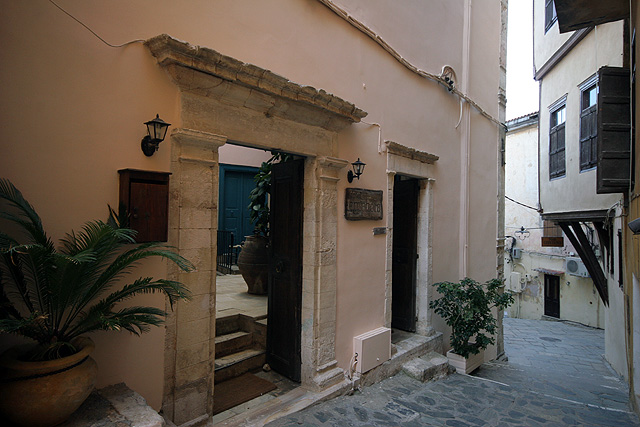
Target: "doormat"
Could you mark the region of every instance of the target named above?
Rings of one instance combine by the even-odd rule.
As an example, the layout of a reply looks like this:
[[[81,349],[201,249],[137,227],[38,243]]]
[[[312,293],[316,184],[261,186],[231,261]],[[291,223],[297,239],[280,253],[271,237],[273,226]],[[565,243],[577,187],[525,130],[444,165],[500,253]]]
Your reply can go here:
[[[213,415],[223,412],[231,408],[263,395],[277,388],[274,384],[251,373],[246,373],[238,377],[216,384],[214,390],[214,400]]]

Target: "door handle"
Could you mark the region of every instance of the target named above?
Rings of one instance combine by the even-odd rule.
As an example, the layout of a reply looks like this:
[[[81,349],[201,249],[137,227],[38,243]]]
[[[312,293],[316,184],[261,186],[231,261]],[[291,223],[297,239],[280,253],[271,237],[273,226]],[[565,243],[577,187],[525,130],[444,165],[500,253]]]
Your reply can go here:
[[[283,261],[278,261],[275,266],[275,272],[279,274],[283,272],[284,270],[284,265]]]

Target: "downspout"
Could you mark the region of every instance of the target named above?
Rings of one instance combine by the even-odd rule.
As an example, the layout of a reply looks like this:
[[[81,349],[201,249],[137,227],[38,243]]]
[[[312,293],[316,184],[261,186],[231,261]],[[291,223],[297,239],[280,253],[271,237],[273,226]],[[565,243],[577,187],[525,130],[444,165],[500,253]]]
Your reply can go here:
[[[470,157],[470,121],[469,106],[466,102],[463,106],[463,111],[464,117],[462,125],[460,141],[461,163],[460,174],[460,200],[459,247],[461,251],[461,256],[459,259],[459,275],[461,279],[468,276],[468,244],[469,240],[468,231],[469,203],[469,179]],[[468,93],[470,53],[471,17],[472,0],[465,0],[465,9],[463,27],[463,47],[462,54],[463,65],[461,87],[463,93]]]

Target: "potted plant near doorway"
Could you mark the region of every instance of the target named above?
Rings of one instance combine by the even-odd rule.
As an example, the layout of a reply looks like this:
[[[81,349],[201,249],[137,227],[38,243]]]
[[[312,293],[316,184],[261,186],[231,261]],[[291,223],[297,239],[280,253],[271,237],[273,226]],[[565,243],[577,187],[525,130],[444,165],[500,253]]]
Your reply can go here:
[[[138,278],[123,286],[119,284],[139,261],[152,257],[160,257],[172,262],[185,272],[194,268],[191,263],[162,243],[135,244],[135,231],[122,226],[122,217],[110,209],[109,221],[88,221],[81,230],[67,234],[57,249],[44,229],[40,217],[15,186],[6,179],[0,179],[0,303],[0,332],[22,336],[28,343],[8,349],[0,358],[0,418],[21,426],[52,426],[61,423],[73,413],[89,395],[95,384],[97,365],[90,356],[95,344],[85,334],[100,330],[125,330],[138,335],[161,323],[166,313],[159,308],[146,306],[118,306],[138,294],[163,292],[171,307],[177,300],[190,298],[190,292],[179,282],[148,277]]]
[[[269,197],[271,186],[271,171],[273,163],[286,162],[292,158],[290,154],[272,151],[272,157],[267,161],[262,163],[254,179],[256,185],[249,195],[250,202],[248,206],[251,220],[254,225],[254,234],[246,237],[238,258],[238,267],[247,285],[249,294],[263,295],[267,293],[269,257],[268,245],[269,239],[269,220],[270,216]]]
[[[514,302],[512,293],[502,291],[503,284],[501,280],[493,279],[481,284],[470,278],[466,278],[457,283],[441,282],[433,285],[442,296],[438,299],[430,302],[430,307],[445,320],[446,324],[451,327],[451,336],[450,340],[452,348],[447,354],[450,363],[459,372],[467,374],[479,367],[484,362],[484,351],[489,345],[494,343],[497,330],[496,318],[492,315],[492,308],[497,308],[499,313]]]

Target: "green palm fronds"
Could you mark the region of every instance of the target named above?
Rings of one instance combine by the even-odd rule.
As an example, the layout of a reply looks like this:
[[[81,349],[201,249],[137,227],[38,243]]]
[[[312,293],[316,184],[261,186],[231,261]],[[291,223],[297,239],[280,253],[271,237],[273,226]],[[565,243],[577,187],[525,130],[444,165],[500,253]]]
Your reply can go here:
[[[195,269],[190,262],[162,243],[135,244],[135,231],[122,226],[127,223],[122,208],[119,216],[110,208],[110,216],[107,222],[97,220],[86,223],[79,232],[69,232],[61,241],[58,250],[44,230],[39,216],[14,185],[6,179],[0,179],[0,224],[9,230],[0,230],[0,332],[16,333],[31,338],[40,344],[39,358],[55,358],[72,348],[71,340],[80,335],[97,330],[126,330],[135,334],[146,332],[150,326],[160,325],[166,315],[165,311],[152,307],[138,307],[116,308],[118,304],[139,294],[160,292],[166,296],[171,306],[179,299],[190,299],[190,293],[181,282],[149,278],[138,278],[122,287],[122,282],[143,259],[160,257],[174,263],[184,272]]]

